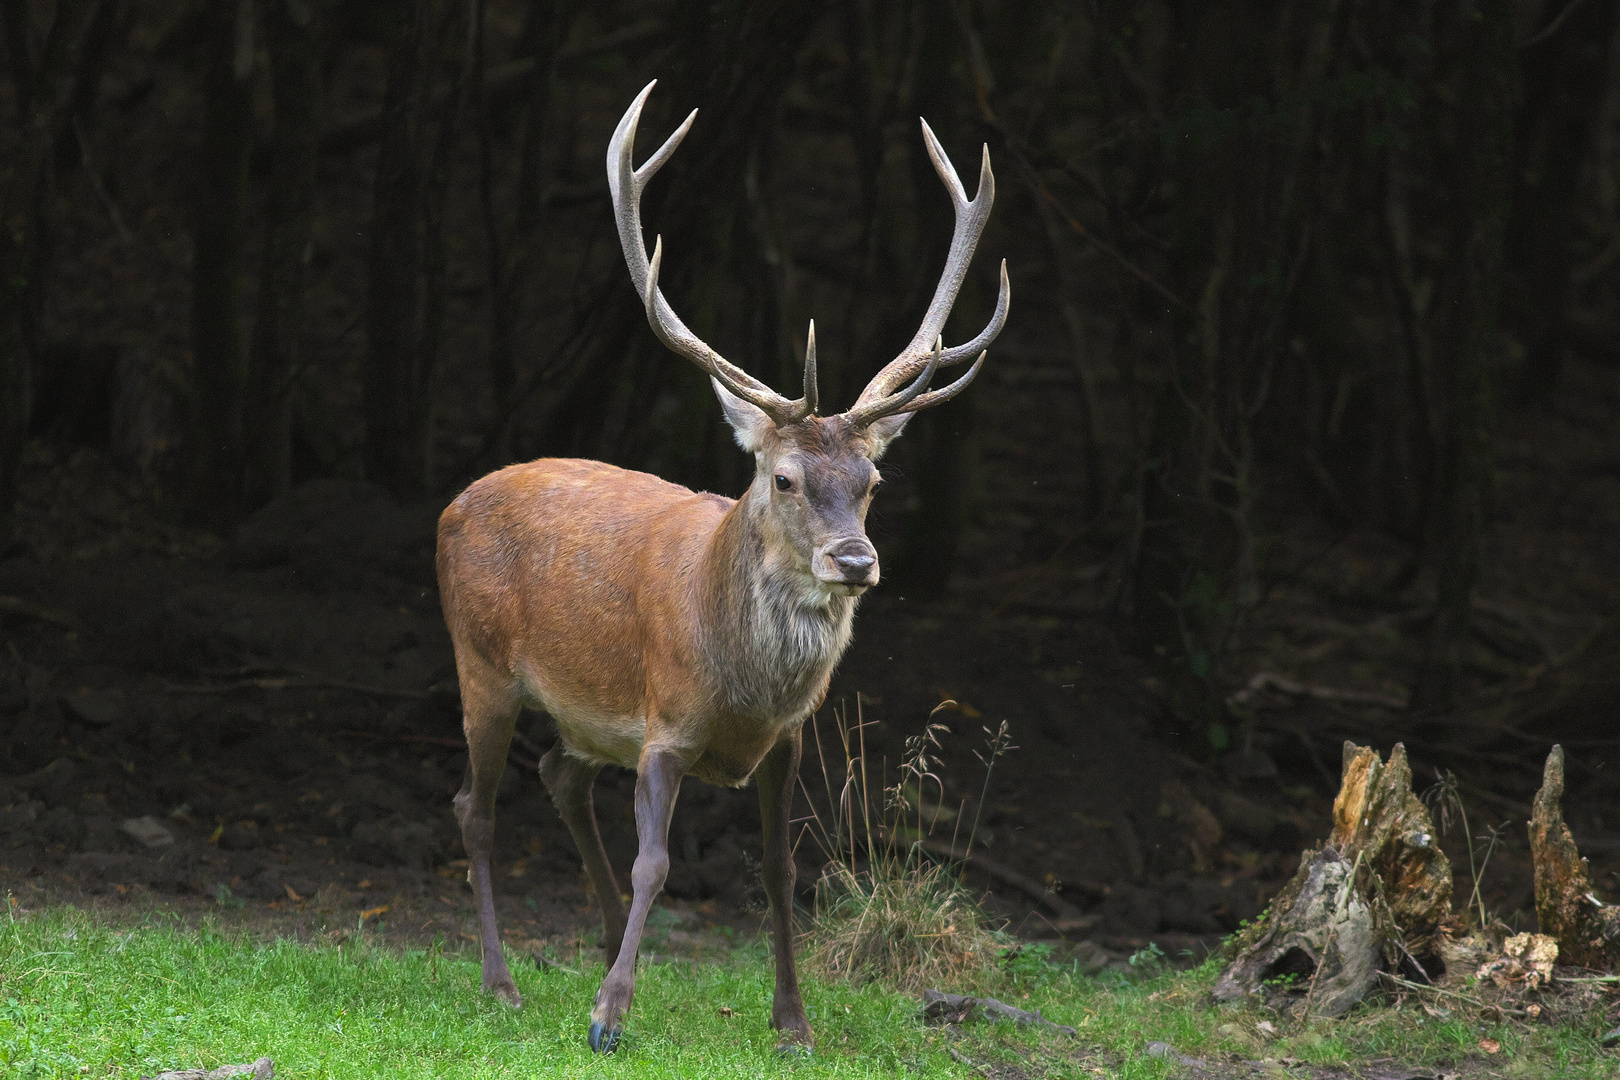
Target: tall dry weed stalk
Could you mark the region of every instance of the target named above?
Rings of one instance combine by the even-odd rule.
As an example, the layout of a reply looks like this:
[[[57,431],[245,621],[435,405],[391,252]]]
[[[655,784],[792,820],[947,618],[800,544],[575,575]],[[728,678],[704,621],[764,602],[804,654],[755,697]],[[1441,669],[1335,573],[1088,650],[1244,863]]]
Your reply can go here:
[[[895,784],[883,786],[881,806],[872,794],[873,771],[865,743],[865,723],[857,695],[855,723],[849,723],[846,710],[833,710],[840,758],[830,767],[818,724],[813,727],[828,810],[825,818],[805,792],[812,809],[805,826],[828,860],[816,890],[815,917],[805,962],[825,975],[859,981],[878,980],[902,989],[983,982],[1005,942],[961,879],[961,865],[957,860],[931,858],[923,846],[938,823],[950,817],[959,829],[962,816],[944,809],[945,787],[938,771],[940,740],[950,729],[931,721],[920,734],[908,737]],[[996,758],[1012,748],[1004,721],[996,733],[986,729],[986,751],[977,755],[986,764],[985,793]],[[967,842],[970,850],[978,821],[977,813]],[[930,789],[938,801],[932,809],[926,806]]]
[[[1488,834],[1477,837],[1471,832],[1465,807],[1462,799],[1460,781],[1449,768],[1443,773],[1435,772],[1440,781],[1423,794],[1422,800],[1435,816],[1442,833],[1449,833],[1454,814],[1460,819],[1468,854],[1472,888],[1468,906],[1477,911],[1477,928],[1484,933],[1492,924],[1492,919],[1488,916],[1481,891],[1481,879],[1500,838],[1500,827],[1489,827]],[[1486,844],[1483,857],[1476,860],[1476,839]]]

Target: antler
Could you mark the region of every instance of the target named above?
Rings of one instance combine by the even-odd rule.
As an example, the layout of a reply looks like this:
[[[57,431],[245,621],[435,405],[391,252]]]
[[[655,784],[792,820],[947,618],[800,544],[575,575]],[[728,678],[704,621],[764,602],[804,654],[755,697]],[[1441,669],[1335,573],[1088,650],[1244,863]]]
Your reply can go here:
[[[978,191],[970,202],[952,163],[925,120],[921,124],[927,151],[954,204],[956,225],[945,268],[923,321],[911,343],[870,382],[846,417],[852,425],[865,425],[883,416],[918,411],[956,396],[975,378],[987,355],[986,348],[1003,329],[1010,303],[1010,287],[1004,259],[1001,268],[997,307],[988,325],[970,342],[948,349],[943,347],[942,332],[990,213],[995,191],[987,144],[983,151]],[[940,390],[922,392],[938,368],[954,366],[977,354],[977,358],[967,373]],[[897,394],[893,390],[910,379],[912,383]]]
[[[662,254],[661,235],[657,238],[651,260],[646,254],[640,219],[640,199],[645,186],[672,155],[695,121],[696,108],[641,168],[633,167],[632,155],[637,125],[645,102],[656,84],[656,79],[642,90],[618,123],[607,150],[608,180],[621,244],[633,282],[643,302],[651,328],[662,343],[672,351],[690,360],[731,392],[765,412],[779,426],[792,423],[812,414],[816,406],[814,329],[812,323],[805,365],[805,397],[792,402],[729,362],[691,332],[675,314],[657,286]]]

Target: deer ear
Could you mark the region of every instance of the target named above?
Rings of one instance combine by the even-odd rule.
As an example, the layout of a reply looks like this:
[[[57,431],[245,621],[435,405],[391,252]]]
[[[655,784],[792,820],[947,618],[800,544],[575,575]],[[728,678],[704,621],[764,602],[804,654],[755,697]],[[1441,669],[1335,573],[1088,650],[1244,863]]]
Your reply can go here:
[[[873,437],[876,447],[870,458],[875,462],[887,449],[889,444],[900,435],[907,424],[916,413],[906,412],[895,415],[879,418],[868,425],[867,432]]]
[[[766,433],[774,427],[774,423],[764,411],[730,392],[716,379],[711,376],[711,383],[728,423],[733,429],[736,442],[743,450],[753,453],[763,449]]]

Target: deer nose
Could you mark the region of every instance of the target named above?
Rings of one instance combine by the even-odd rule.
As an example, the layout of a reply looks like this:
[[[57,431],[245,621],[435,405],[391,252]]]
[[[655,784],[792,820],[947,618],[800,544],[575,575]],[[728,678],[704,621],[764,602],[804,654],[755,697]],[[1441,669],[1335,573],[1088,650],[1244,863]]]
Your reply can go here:
[[[823,560],[818,560],[826,568],[817,572],[818,577],[833,583],[861,586],[871,586],[877,583],[877,556],[869,541],[862,537],[848,537],[829,544],[822,552]]]
[[[873,556],[866,554],[840,554],[834,556],[834,562],[843,573],[845,577],[860,578],[866,576],[866,572],[877,562]]]

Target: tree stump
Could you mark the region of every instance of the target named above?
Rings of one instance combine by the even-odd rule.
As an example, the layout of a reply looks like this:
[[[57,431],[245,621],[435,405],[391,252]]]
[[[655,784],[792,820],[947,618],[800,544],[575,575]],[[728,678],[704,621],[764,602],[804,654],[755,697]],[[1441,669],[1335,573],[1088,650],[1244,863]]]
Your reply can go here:
[[[1237,938],[1234,959],[1216,982],[1214,997],[1227,1001],[1256,996],[1277,1009],[1330,1017],[1344,1014],[1373,987],[1380,965],[1388,970],[1410,969],[1415,978],[1440,974],[1436,959],[1442,924],[1449,918],[1452,883],[1449,862],[1437,845],[1429,813],[1411,790],[1411,774],[1403,746],[1397,743],[1386,764],[1374,750],[1346,743],[1341,788],[1333,809],[1334,828],[1326,845],[1303,854],[1299,870],[1261,918]]]
[[[1258,995],[1285,1012],[1293,1005],[1321,1016],[1340,1016],[1361,1000],[1374,984],[1382,953],[1372,908],[1354,886],[1357,868],[1328,845],[1307,854],[1299,873],[1262,919],[1263,933],[1238,955],[1217,982],[1213,993],[1219,1001]]]
[[[1341,789],[1333,808],[1334,829],[1327,843],[1350,861],[1360,855],[1377,876],[1407,951],[1425,962],[1436,954],[1441,927],[1451,914],[1452,875],[1447,857],[1437,844],[1429,812],[1413,792],[1411,771],[1403,744],[1396,743],[1386,765],[1375,751],[1345,742]]]
[[[1557,941],[1560,962],[1603,970],[1620,967],[1620,905],[1602,904],[1593,891],[1585,858],[1581,857],[1562,815],[1561,804],[1564,791],[1564,756],[1561,746],[1554,745],[1545,765],[1543,784],[1535,797],[1529,833],[1534,869],[1535,902],[1540,930]]]

